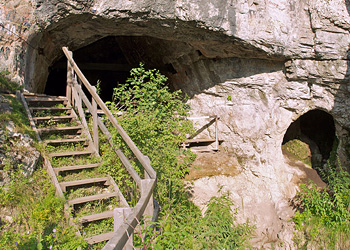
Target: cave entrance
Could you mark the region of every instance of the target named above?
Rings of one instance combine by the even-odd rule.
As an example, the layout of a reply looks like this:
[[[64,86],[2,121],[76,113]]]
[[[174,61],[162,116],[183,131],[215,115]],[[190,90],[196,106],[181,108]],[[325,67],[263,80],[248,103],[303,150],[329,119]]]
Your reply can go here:
[[[283,152],[289,156],[298,159],[318,170],[326,163],[330,156],[336,136],[335,135],[335,126],[333,117],[325,111],[319,110],[311,110],[300,117],[290,125],[285,134],[282,145]]]
[[[100,95],[104,101],[108,101],[112,99],[113,88],[124,83],[129,76],[130,69],[138,67],[140,62],[144,63],[146,68],[155,68],[160,70],[160,72],[168,77],[176,72],[171,63],[163,59],[169,54],[167,51],[169,46],[165,40],[148,37],[109,36],[99,40],[89,45],[73,51],[73,57],[76,62],[86,77],[92,85],[96,85],[99,80],[101,92]],[[67,61],[64,55],[49,67],[49,74],[44,93],[50,95],[65,95],[67,68]]]

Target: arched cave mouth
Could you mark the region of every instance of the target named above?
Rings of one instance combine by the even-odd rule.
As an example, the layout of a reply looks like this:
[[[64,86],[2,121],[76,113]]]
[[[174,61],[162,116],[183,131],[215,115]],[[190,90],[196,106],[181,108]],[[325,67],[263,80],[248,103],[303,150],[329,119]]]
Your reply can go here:
[[[73,51],[73,57],[76,62],[83,73],[92,85],[96,85],[99,80],[101,91],[100,97],[105,101],[111,100],[114,87],[124,83],[130,75],[130,70],[138,66],[142,62],[147,69],[158,69],[161,73],[165,75],[170,79],[173,75],[177,73],[172,64],[167,59],[168,54],[167,51],[174,45],[174,41],[170,46],[166,40],[142,36],[108,36],[82,48]],[[45,88],[44,93],[50,95],[65,95],[66,87],[67,65],[67,59],[63,55],[60,59],[53,63],[49,70],[49,74]],[[169,80],[171,90],[175,88]],[[186,46],[183,42],[180,46]]]
[[[309,162],[312,167],[318,170],[326,163],[330,156],[336,138],[335,131],[335,125],[333,117],[325,111],[319,110],[311,110],[300,117],[290,125],[285,134],[282,144],[282,149],[285,154],[293,154],[298,157],[305,163]],[[303,154],[302,151],[306,146],[309,155],[305,155],[305,150]],[[300,152],[295,152],[299,150],[300,148]],[[300,153],[300,155],[296,154]]]

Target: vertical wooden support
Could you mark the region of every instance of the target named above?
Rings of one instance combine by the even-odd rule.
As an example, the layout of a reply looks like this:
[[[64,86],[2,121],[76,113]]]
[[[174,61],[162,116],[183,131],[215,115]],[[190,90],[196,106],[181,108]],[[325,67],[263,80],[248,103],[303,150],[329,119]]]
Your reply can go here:
[[[146,207],[144,214],[145,219],[144,217],[145,222],[147,221],[151,221],[154,212],[153,195],[154,194],[152,194]],[[147,190],[147,186],[144,185],[146,185],[145,182],[141,182],[141,197],[146,190]],[[147,179],[151,179],[151,178],[145,169],[144,174],[144,178]],[[143,156],[145,157],[148,164],[150,164],[150,160],[148,156]]]
[[[114,229],[115,233],[120,227],[124,227],[126,231],[128,227],[130,222],[126,221],[126,217],[127,218],[133,213],[133,209],[131,208],[115,208],[114,211]],[[125,245],[124,250],[132,250],[134,249],[133,244],[133,234],[131,235],[129,235],[129,239]]]
[[[72,104],[72,91],[73,79],[72,81],[73,73],[73,69],[68,59],[67,62],[67,79],[66,96],[67,98],[69,103]],[[69,51],[70,56],[73,56],[71,51]]]
[[[98,126],[98,121],[97,108],[97,104],[94,98],[92,96],[92,110],[93,126],[93,141],[95,148],[97,152],[98,155],[99,153],[99,143]],[[93,86],[93,91],[96,92],[96,87]]]
[[[216,146],[215,150],[218,150],[219,145],[218,132],[218,121],[219,117],[217,115],[215,118],[215,148]]]

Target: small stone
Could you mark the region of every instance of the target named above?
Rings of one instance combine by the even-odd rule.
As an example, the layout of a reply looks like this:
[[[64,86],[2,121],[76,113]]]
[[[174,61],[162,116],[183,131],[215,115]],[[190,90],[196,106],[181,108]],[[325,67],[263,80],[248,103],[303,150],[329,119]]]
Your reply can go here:
[[[14,219],[13,221],[13,217],[9,216],[5,216],[5,218],[9,223],[13,223]]]

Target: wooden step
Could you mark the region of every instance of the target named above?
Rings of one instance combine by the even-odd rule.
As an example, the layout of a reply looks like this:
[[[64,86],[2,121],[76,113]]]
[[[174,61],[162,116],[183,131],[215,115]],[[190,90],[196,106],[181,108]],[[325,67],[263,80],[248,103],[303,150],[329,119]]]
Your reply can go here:
[[[38,96],[36,97],[26,97],[26,101],[29,102],[38,102],[42,101],[44,102],[48,101],[57,102],[67,101],[67,98],[63,97],[49,96]]]
[[[70,200],[67,200],[67,203],[70,205],[74,205],[86,203],[91,201],[95,201],[99,200],[108,199],[113,197],[117,197],[118,195],[117,191],[112,193],[107,193],[95,195],[78,198]]]
[[[186,140],[185,143],[209,143],[217,141],[214,139],[189,139],[191,140]]]
[[[70,120],[76,118],[73,116],[48,116],[44,117],[33,117],[33,120],[38,123],[40,122],[47,121],[55,121]]]
[[[108,232],[110,233],[106,233],[90,237],[85,238],[84,240],[88,242],[87,243],[91,245],[94,244],[105,241],[109,240],[113,237],[114,233],[115,232]]]
[[[60,173],[58,172],[71,171],[78,170],[89,169],[93,168],[98,167],[102,164],[100,163],[94,163],[96,164],[79,165],[71,166],[67,166],[58,168],[54,168],[54,170],[57,176]]]
[[[67,152],[51,153],[47,155],[52,158],[53,157],[62,157],[77,156],[86,155],[90,155],[94,153],[94,151],[70,151],[72,152]]]
[[[26,100],[29,106],[35,107],[44,106],[54,106],[58,104],[67,104],[67,98],[51,97],[27,97]]]
[[[59,183],[60,186],[63,192],[66,192],[66,188],[69,187],[79,186],[91,184],[103,183],[104,181],[105,185],[109,185],[109,177],[100,177],[98,178],[85,179],[72,181],[64,182]]]
[[[35,93],[29,92],[23,92],[23,94],[26,98],[29,97],[35,97],[33,98],[37,97],[41,98],[42,97],[58,97],[56,96],[52,96],[44,94]]]
[[[112,211],[106,211],[101,213],[85,216],[79,217],[78,220],[81,223],[87,223],[104,219],[112,218],[114,214],[114,213],[113,209]]]
[[[70,126],[66,127],[61,127],[45,128],[41,128],[37,129],[39,134],[45,133],[56,132],[67,132],[78,131],[82,129],[82,126],[73,126],[69,127]]]
[[[71,110],[71,107],[30,107],[30,109],[29,107],[30,111],[60,111]]]
[[[70,139],[65,139],[49,140],[45,140],[43,141],[47,144],[53,145],[51,144],[56,144],[73,143],[78,143],[87,141],[87,139],[85,138],[74,138]]]

